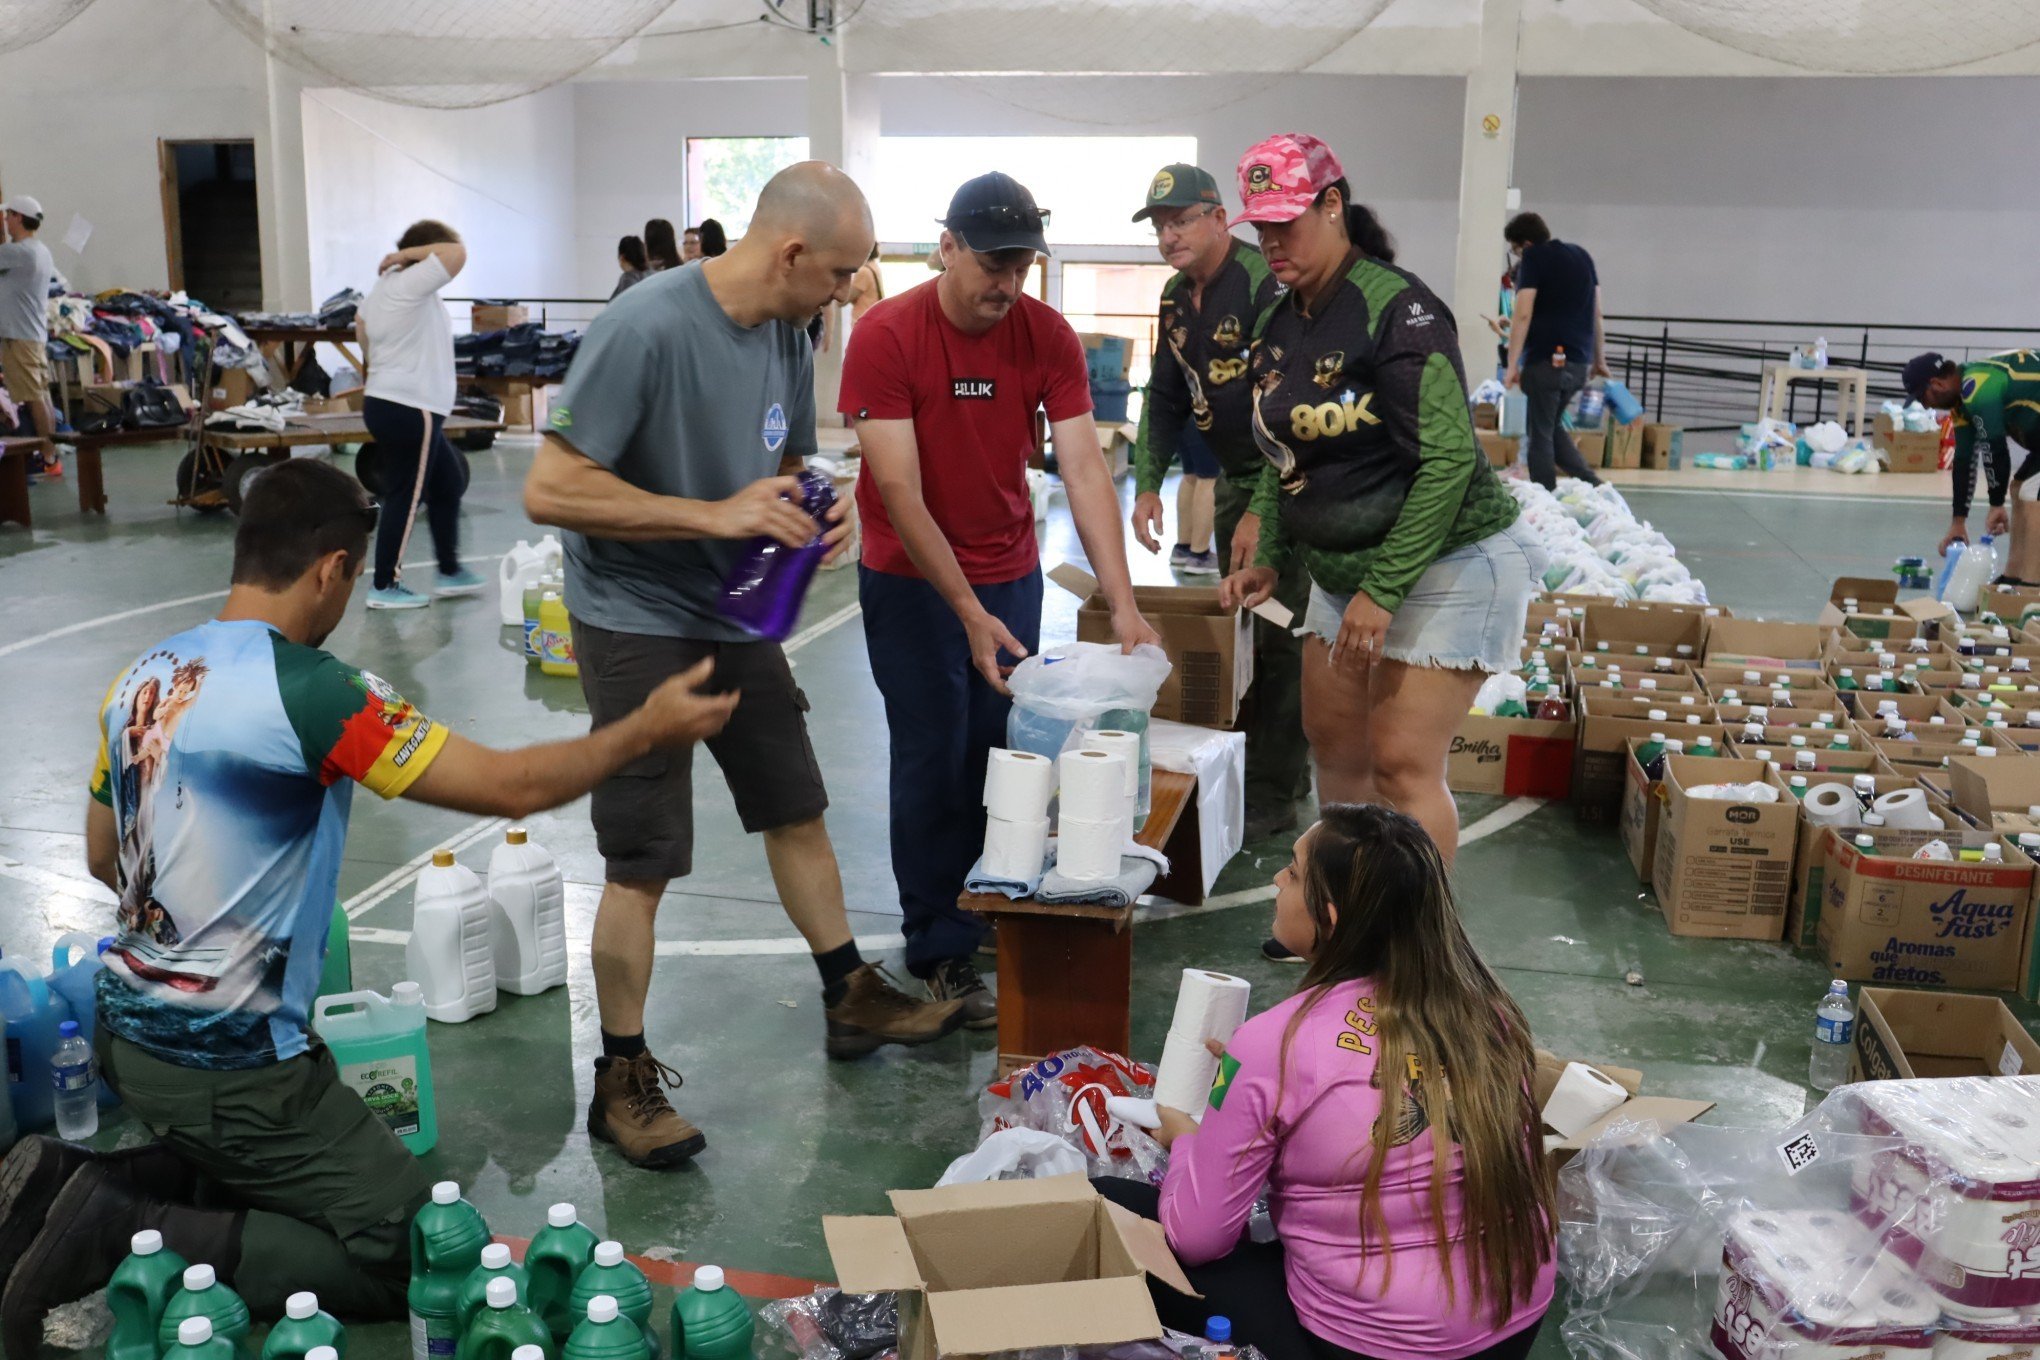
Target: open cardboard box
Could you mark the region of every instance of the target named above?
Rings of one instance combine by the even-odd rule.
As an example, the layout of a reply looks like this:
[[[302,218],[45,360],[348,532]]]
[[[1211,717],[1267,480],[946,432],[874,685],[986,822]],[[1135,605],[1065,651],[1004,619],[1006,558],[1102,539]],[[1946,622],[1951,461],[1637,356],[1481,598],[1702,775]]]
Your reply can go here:
[[[1547,1135],[1547,1157],[1556,1165],[1561,1165],[1610,1127],[1623,1122],[1651,1122],[1663,1129],[1694,1121],[1714,1108],[1715,1102],[1639,1095],[1645,1075],[1640,1071],[1606,1064],[1585,1063],[1629,1092],[1631,1098],[1572,1136]],[[1540,1111],[1547,1105],[1568,1061],[1540,1048],[1536,1052],[1533,1094]]]
[[[1987,834],[1951,826],[1945,833],[1882,831],[1875,850],[1866,852],[1832,827],[1824,831],[1825,883],[1817,933],[1820,956],[1838,979],[1942,988],[2016,991],[2030,982],[2035,865],[2011,845],[2003,863],[1915,860],[1911,853],[1929,837],[1969,848],[1995,839]]]
[[[1447,785],[1452,792],[1559,800],[1571,793],[1578,725],[1575,719],[1547,720],[1530,717],[1500,717],[1468,714],[1455,732],[1448,752]]]
[[[900,1360],[922,1360],[1047,1347],[1108,1346],[1161,1337],[1162,1330],[1145,1280],[1150,1275],[1188,1297],[1197,1297],[1169,1248],[1162,1228],[1102,1199],[1081,1174],[1038,1179],[971,1183],[935,1189],[890,1191],[893,1216],[824,1216],[823,1230],[840,1287],[847,1292],[898,1291]]]
[[[1703,652],[1710,619],[1705,614],[1633,608],[1611,604],[1589,605],[1585,611],[1581,636],[1590,651],[1600,642],[1609,642],[1613,651],[1632,650],[1635,644],[1649,645],[1658,655],[1674,655],[1681,646],[1692,648],[1691,658],[1697,660]]]
[[[1252,621],[1247,612],[1221,606],[1217,587],[1138,586],[1134,590],[1135,601],[1145,618],[1160,633],[1172,667],[1150,715],[1200,726],[1231,727],[1253,678]],[[1076,631],[1079,642],[1114,642],[1108,607],[1093,575],[1072,563],[1064,563],[1050,570],[1047,576],[1081,600]],[[1272,598],[1251,611],[1277,627],[1288,629],[1294,621],[1290,611]]]
[[[1850,1081],[2025,1075],[2040,1072],[2040,1046],[1997,997],[1962,993],[1928,993],[1862,986],[1858,991]]]
[[[1820,912],[1824,894],[1826,858],[1824,852],[1826,826],[1809,819],[1801,805],[1791,898],[1787,910],[1784,939],[1790,947],[1811,949],[1817,946]],[[1809,788],[1816,782],[1853,783],[1854,775],[1865,774],[1872,778],[1878,796],[1918,786],[1916,778],[1910,773],[1880,773],[1873,765],[1860,771],[1836,772],[1834,777],[1809,778]],[[1782,787],[1789,784],[1790,773],[1772,772],[1772,782]]]
[[[1581,692],[1575,706],[1580,724],[1576,739],[1572,788],[1576,819],[1582,823],[1615,823],[1619,818],[1625,778],[1626,741],[1660,732],[1689,742],[1703,734],[1713,739],[1717,747],[1725,746],[1727,732],[1714,721],[1715,709],[1702,703],[1683,704],[1676,701],[1696,696],[1651,696],[1594,689]],[[1666,717],[1653,719],[1650,713],[1663,712]]]
[[[1818,670],[1826,648],[1827,632],[1818,625],[1741,619],[1716,619],[1709,627],[1704,658],[1708,665],[1754,667],[1769,672],[1792,669]]]
[[[1780,802],[1745,802],[1692,797],[1687,790],[1704,784],[1762,782],[1772,773],[1751,762],[1681,756],[1667,757],[1662,785],[1663,806],[1651,877],[1668,928],[1673,935],[1768,941],[1782,938],[1796,852],[1799,809],[1787,793]]]
[[[1624,783],[1618,832],[1640,883],[1651,883],[1664,798],[1661,781],[1650,780],[1638,757],[1638,752],[1651,738],[1631,736],[1624,741]],[[1737,772],[1737,778],[1760,779],[1762,767],[1753,764]],[[1739,761],[1744,758],[1731,738],[1721,758]],[[1684,741],[1692,739],[1667,732],[1668,738]],[[1714,736],[1711,731],[1702,731],[1702,735]]]

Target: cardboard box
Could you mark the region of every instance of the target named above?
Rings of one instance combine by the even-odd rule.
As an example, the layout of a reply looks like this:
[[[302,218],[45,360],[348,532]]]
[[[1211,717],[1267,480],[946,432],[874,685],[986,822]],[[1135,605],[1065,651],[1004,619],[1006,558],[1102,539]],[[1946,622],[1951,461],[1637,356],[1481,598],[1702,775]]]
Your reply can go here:
[[[1454,735],[1448,754],[1447,785],[1452,792],[1562,800],[1570,794],[1578,726],[1572,718],[1561,721],[1468,715]]]
[[[1825,879],[1824,841],[1827,827],[1809,820],[1801,804],[1791,899],[1788,906],[1784,936],[1785,942],[1795,948],[1814,948],[1818,942],[1818,926]],[[1852,783],[1855,773],[1870,774],[1878,796],[1916,786],[1917,780],[1909,774],[1875,774],[1866,769],[1859,772],[1836,772],[1838,782],[1845,779]],[[1782,787],[1789,781],[1789,775],[1773,772],[1772,782]],[[1817,782],[1832,782],[1824,777]]]
[[[936,1189],[890,1191],[893,1216],[823,1216],[823,1230],[840,1287],[849,1292],[898,1292],[900,1360],[923,1360],[1046,1347],[1114,1345],[1162,1336],[1147,1283],[1149,1274],[1188,1298],[1198,1298],[1169,1249],[1161,1226],[1104,1201],[1081,1174],[1036,1179],[971,1183]]]
[[[86,414],[105,412],[122,413],[125,408],[125,396],[129,385],[122,383],[88,383],[81,387],[81,411]]]
[[[2040,1047],[1999,998],[1965,993],[1929,993],[1864,986],[1858,989],[1850,1078],[1852,1082],[1898,1079],[2029,1075],[2040,1071]]]
[[[1819,951],[1834,977],[1858,981],[1981,990],[2016,990],[2028,980],[2035,865],[2014,849],[2003,864],[1914,860],[1901,841],[1897,856],[1865,851],[1829,827],[1824,838],[1826,880],[1818,930]]]
[[[1252,620],[1247,612],[1221,606],[1216,587],[1141,587],[1134,588],[1136,602],[1149,623],[1159,632],[1173,667],[1152,708],[1152,716],[1202,726],[1230,728],[1253,677]],[[1108,609],[1093,575],[1066,562],[1050,570],[1048,577],[1083,601],[1078,612],[1077,637],[1080,642],[1114,642]],[[1285,629],[1294,622],[1288,609],[1272,599],[1252,612]]]
[[[1990,827],[1992,815],[1999,813],[2024,814],[2028,808],[2040,804],[2040,760],[1998,757],[1986,758],[1972,755],[1951,760],[1948,769],[1953,801],[1957,808],[1975,818],[1979,826]]]
[[[471,330],[476,333],[483,333],[525,324],[529,321],[529,310],[522,304],[485,303],[477,302],[471,306]]]
[[[1631,608],[1603,603],[1590,605],[1582,612],[1581,639],[1590,651],[1603,642],[1610,643],[1610,651],[1633,651],[1638,644],[1653,648],[1653,655],[1681,655],[1679,648],[1691,648],[1690,659],[1697,661],[1704,656],[1710,617],[1696,612]]]
[[[1679,469],[1682,465],[1682,428],[1662,423],[1645,423],[1642,429],[1640,464],[1643,468],[1664,470]]]
[[[222,409],[246,403],[258,390],[254,376],[248,370],[236,368],[216,373],[214,385],[211,390],[211,402],[213,409]]]
[[[1123,382],[1129,379],[1133,345],[1127,338],[1115,334],[1099,333],[1080,333],[1079,337],[1085,349],[1088,371],[1092,381],[1116,379]]]
[[[1625,776],[1618,831],[1640,883],[1651,882],[1663,803],[1660,781],[1651,780],[1639,760],[1638,752],[1651,738],[1631,738],[1625,741]]]
[[[1584,463],[1590,468],[1602,466],[1605,453],[1605,435],[1598,431],[1568,431],[1570,436]]]
[[[1710,665],[1753,667],[1769,672],[1785,669],[1819,670],[1825,649],[1823,631],[1818,625],[1725,618],[1711,622],[1703,659]]]
[[[1643,425],[1641,421],[1626,425],[1616,424],[1611,421],[1605,428],[1603,467],[1613,469],[1633,469],[1642,466]]]
[[[1732,778],[1718,761],[1675,755],[1667,759],[1663,787],[1664,804],[1655,851],[1652,881],[1668,926],[1673,935],[1767,941],[1782,938],[1797,843],[1799,809],[1786,794],[1782,803],[1738,802],[1690,797],[1687,788]]]
[[[1490,466],[1497,468],[1507,468],[1516,464],[1519,439],[1515,436],[1505,436],[1491,430],[1476,429],[1476,438]]]
[[[1585,1063],[1621,1086],[1632,1098],[1570,1137],[1548,1132],[1545,1139],[1546,1155],[1556,1165],[1562,1165],[1608,1128],[1620,1123],[1656,1124],[1661,1130],[1696,1120],[1714,1107],[1715,1102],[1639,1095],[1645,1074],[1638,1070],[1597,1063]],[[1536,1050],[1536,1067],[1533,1079],[1533,1094],[1540,1111],[1547,1105],[1569,1061],[1541,1048]]]
[[[1492,432],[1499,430],[1500,420],[1500,407],[1494,402],[1480,402],[1472,405],[1471,414],[1473,427],[1477,432],[1484,431]]]
[[[1938,473],[1941,469],[1941,452],[1943,436],[1940,430],[1926,432],[1910,431],[1899,428],[1889,415],[1880,413],[1875,420],[1872,439],[1873,447],[1885,455],[1889,471],[1896,473]]]
[[[1726,732],[1714,719],[1714,709],[1701,704],[1679,705],[1628,693],[1595,690],[1581,693],[1575,705],[1579,722],[1574,763],[1572,792],[1577,822],[1611,824],[1619,819],[1624,786],[1628,741],[1661,732],[1689,743],[1705,734],[1720,748],[1726,747]],[[1666,713],[1663,719],[1650,719],[1652,710]]]

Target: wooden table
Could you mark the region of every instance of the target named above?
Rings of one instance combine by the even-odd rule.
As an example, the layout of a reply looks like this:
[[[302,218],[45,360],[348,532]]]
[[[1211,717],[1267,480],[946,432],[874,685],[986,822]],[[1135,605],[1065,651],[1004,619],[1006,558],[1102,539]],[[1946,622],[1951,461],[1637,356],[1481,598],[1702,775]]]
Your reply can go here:
[[[1759,417],[1772,420],[1784,420],[1791,385],[1798,382],[1831,383],[1837,386],[1838,419],[1848,426],[1852,437],[1866,433],[1867,371],[1859,368],[1830,367],[1821,369],[1800,368],[1787,363],[1772,362],[1764,365]],[[1852,390],[1853,394],[1853,423],[1847,419]]]
[[[332,344],[358,371],[365,373],[366,367],[351,347],[357,341],[353,327],[334,328],[295,326],[251,326],[243,324],[241,329],[257,347],[274,370],[282,375],[282,385],[287,386],[295,379],[318,343]]]
[[[967,892],[958,898],[961,907],[997,922],[998,1062],[1001,1076],[1058,1051],[1084,1044],[1125,1055],[1131,1048],[1132,906],[1060,905]],[[1171,875],[1150,889],[1159,895],[1180,873],[1169,849],[1181,827],[1194,831],[1194,819],[1183,818],[1195,795],[1193,775],[1154,769],[1151,778],[1150,812],[1135,840],[1171,856]]]
[[[55,456],[53,443],[39,436],[0,438],[0,523],[11,522],[32,528],[29,494],[29,462],[39,448],[47,458]]]
[[[564,382],[564,376],[541,376],[533,374],[462,377],[460,381],[489,393],[503,403],[504,425],[529,427],[536,434],[546,422],[546,417],[541,408],[547,403],[541,398],[545,388]]]
[[[110,446],[188,442],[191,430],[188,425],[150,429],[119,429],[97,433],[77,433],[66,437],[76,447],[71,472],[76,483],[80,513],[105,513],[107,506],[104,484],[101,449]]]

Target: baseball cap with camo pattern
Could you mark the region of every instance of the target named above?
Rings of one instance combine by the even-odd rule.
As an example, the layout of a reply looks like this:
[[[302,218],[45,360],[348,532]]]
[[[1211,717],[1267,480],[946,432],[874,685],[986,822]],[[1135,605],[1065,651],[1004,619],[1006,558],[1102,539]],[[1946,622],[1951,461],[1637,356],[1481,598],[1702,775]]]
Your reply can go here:
[[[1259,222],[1288,222],[1302,216],[1319,194],[1345,174],[1338,159],[1324,142],[1307,134],[1287,133],[1274,135],[1249,149],[1239,162],[1237,174],[1243,209],[1232,221],[1232,225]]]

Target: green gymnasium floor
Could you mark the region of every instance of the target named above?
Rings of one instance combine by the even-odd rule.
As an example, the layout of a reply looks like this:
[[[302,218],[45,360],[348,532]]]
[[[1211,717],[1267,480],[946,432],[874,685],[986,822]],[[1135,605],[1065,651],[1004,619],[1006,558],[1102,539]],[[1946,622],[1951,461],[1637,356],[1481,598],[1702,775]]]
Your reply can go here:
[[[698,870],[662,913],[649,1033],[653,1050],[688,1076],[677,1106],[707,1132],[709,1148],[690,1168],[664,1175],[633,1170],[582,1130],[597,1032],[585,952],[576,952],[571,987],[539,998],[511,998],[478,1022],[431,1028],[442,1143],[427,1159],[436,1175],[458,1180],[500,1235],[527,1238],[562,1198],[666,1280],[686,1277],[662,1262],[718,1262],[751,1293],[829,1275],[819,1215],[881,1211],[886,1188],[926,1186],[976,1138],[975,1094],[994,1071],[989,1034],[839,1065],[823,1059],[817,979],[775,901],[759,842],[743,835],[716,776],[700,775]],[[1774,946],[1672,939],[1610,830],[1579,831],[1568,808],[1468,797],[1459,879],[1470,930],[1554,1051],[1643,1068],[1650,1091],[1718,1100],[1712,1122],[1775,1126],[1802,1113],[1811,1013],[1826,978],[1817,964]],[[0,582],[8,628],[0,636],[0,689],[12,698],[14,756],[0,768],[0,944],[8,955],[46,956],[57,935],[108,927],[108,896],[86,877],[80,832],[98,699],[117,670],[157,640],[203,619],[224,593],[233,521],[168,508],[175,450],[109,450],[107,516],[79,516],[68,478],[34,488],[35,531],[0,527]],[[1811,618],[1834,575],[1883,573],[1897,553],[1928,551],[1946,513],[1932,501],[1652,490],[1631,493],[1637,513],[1663,527],[1718,600],[1747,615]],[[527,671],[487,599],[441,602],[424,612],[368,614],[358,603],[328,647],[385,677],[437,718],[480,740],[509,745],[579,733],[586,719],[577,684]],[[884,727],[847,571],[824,575],[809,603],[794,664],[813,703],[814,738],[836,800],[830,818],[857,934],[869,953],[897,954],[898,936],[886,847]],[[1260,960],[1270,882],[1287,844],[1252,844],[1223,874],[1216,899],[1194,912],[1151,911],[1137,927],[1135,1049],[1155,1058],[1183,965],[1215,966],[1248,977],[1264,1006],[1294,986],[1298,973]],[[401,977],[412,874],[438,845],[481,870],[503,823],[358,796],[340,892],[353,914],[356,981],[383,990]],[[463,530],[470,561],[487,575],[497,554],[531,532],[518,497],[531,442],[513,438],[475,459]],[[577,804],[527,824],[566,869],[571,932],[585,947],[601,873],[584,807]],[[355,1356],[391,1360],[407,1352],[402,1328],[356,1328]],[[1075,603],[1052,587],[1045,638],[1070,637]],[[1050,562],[1076,550],[1059,496],[1048,534]],[[1165,582],[1166,570],[1136,549],[1138,579]],[[1561,1356],[1554,1317],[1535,1354]],[[100,1135],[108,1144],[140,1134],[116,1119]]]

